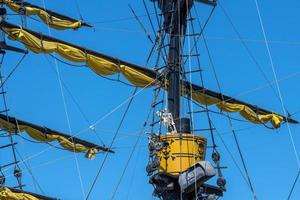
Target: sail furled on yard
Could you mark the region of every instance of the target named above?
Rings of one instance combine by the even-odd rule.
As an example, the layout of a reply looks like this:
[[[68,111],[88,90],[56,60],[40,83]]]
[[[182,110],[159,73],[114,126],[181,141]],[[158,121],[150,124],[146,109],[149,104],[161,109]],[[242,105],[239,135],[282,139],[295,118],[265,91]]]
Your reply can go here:
[[[265,124],[271,121],[273,128],[279,128],[282,123],[285,122],[294,123],[298,123],[297,121],[292,119],[293,118],[283,116],[274,112],[272,112],[254,105],[244,102],[220,93],[215,92],[194,84],[187,82],[183,82],[182,87],[183,87],[182,92],[185,95],[191,97],[195,101],[200,104],[209,106],[214,105],[218,107],[221,111],[228,112],[237,112],[246,119],[256,124]]]
[[[3,187],[4,188],[0,188],[0,199],[11,200],[38,200],[40,199],[35,197],[35,196],[25,193],[18,193],[12,192],[9,188]]]
[[[4,187],[0,187],[0,199],[7,200],[59,200],[56,198],[49,197],[42,195],[36,194],[34,193],[21,190],[13,188],[6,187],[2,186]]]
[[[73,62],[77,62],[84,63],[97,74],[104,76],[115,74],[121,74],[127,79],[134,85],[140,87],[149,87],[155,85],[157,83],[154,77],[157,74],[151,70],[150,70],[134,65],[128,63],[105,55],[100,53],[62,41],[57,39],[40,34],[36,32],[21,28],[13,25],[6,22],[1,22],[1,29],[7,34],[11,40],[15,40],[20,42],[24,44],[28,49],[35,53],[46,53],[44,54],[56,53],[64,58]]]
[[[20,134],[21,132],[25,132],[33,139],[37,141],[44,142],[48,143],[49,142],[57,141],[60,145],[62,147],[67,150],[72,152],[81,153],[81,152],[85,153],[86,157],[92,160],[96,154],[101,151],[105,151],[112,152],[110,149],[93,144],[75,137],[70,136],[48,128],[40,126],[21,120],[8,116],[0,114],[0,128],[11,134]]]
[[[37,53],[52,53],[54,52],[67,59],[74,62],[83,62],[98,75],[105,76],[116,74],[123,74],[126,79],[134,85],[140,87],[148,87],[156,85],[160,85],[163,87],[168,84],[168,80],[164,80],[165,76],[153,70],[147,69],[103,54],[50,37],[38,33],[27,29],[23,29],[19,27],[3,21],[1,24],[1,28],[9,37],[12,40],[18,41],[22,43],[31,51]],[[204,105],[216,105],[221,111],[230,112],[237,112],[246,119],[257,124],[263,124],[271,122],[274,128],[278,128],[284,122],[297,123],[297,121],[247,103],[207,89],[187,82],[183,82],[181,95],[192,97],[193,100]]]
[[[39,17],[43,22],[51,27],[59,30],[72,29],[77,29],[81,27],[82,26],[86,26],[91,27],[91,26],[83,22],[84,21],[74,19],[60,14],[40,7],[26,2],[13,0],[0,0],[0,3],[4,4],[8,7],[13,11],[17,13],[23,14],[29,16],[35,15]]]

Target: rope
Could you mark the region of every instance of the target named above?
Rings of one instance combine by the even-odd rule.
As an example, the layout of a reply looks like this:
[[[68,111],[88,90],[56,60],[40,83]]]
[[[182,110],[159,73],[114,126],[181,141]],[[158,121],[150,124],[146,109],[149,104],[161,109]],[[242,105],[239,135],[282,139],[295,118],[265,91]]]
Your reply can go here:
[[[268,54],[268,55],[272,69],[273,74],[276,84],[277,89],[279,96],[283,112],[284,112],[284,116],[288,116],[287,112],[285,108],[281,91],[278,81],[277,74],[275,70],[275,68],[272,55],[271,52],[268,42],[264,26],[260,11],[259,5],[257,0],[254,0],[255,2],[258,15],[262,31],[265,42],[266,47]],[[289,123],[287,123],[287,126],[290,138],[298,166],[299,170],[300,168],[300,162],[299,157],[295,144],[293,136]]]
[[[41,194],[45,194],[45,193],[38,182],[33,173],[32,168],[31,170],[29,162],[24,162],[24,164],[32,179],[33,180],[36,191],[37,191],[37,187],[40,191],[41,192],[43,193]],[[16,149],[16,151],[18,155],[21,159],[22,161],[23,159],[23,158],[19,151]]]
[[[194,123],[194,116],[193,114],[194,110],[192,96],[193,95],[189,95],[189,99],[188,103],[191,114],[190,116],[191,118],[191,122],[192,130],[195,130]],[[191,51],[191,43],[190,38],[189,36],[187,40],[188,46],[187,52],[188,50],[188,61],[189,71],[192,71],[191,56],[192,52]],[[193,142],[193,155],[194,163],[192,163],[194,166],[194,170],[195,176],[196,178],[197,177],[197,173],[195,164],[196,160],[195,143]],[[198,199],[197,183],[197,179],[195,178],[194,183],[194,187],[195,199]],[[192,91],[192,73],[190,73],[189,76],[190,87],[190,91]],[[187,34],[190,35],[190,27],[188,22],[187,25]],[[189,7],[189,2],[190,1],[186,0],[186,8],[188,11]],[[195,134],[192,135],[193,140],[194,142],[195,140]],[[183,192],[182,190],[181,193]],[[193,29],[192,31],[194,31]],[[191,17],[191,14],[190,15]],[[184,66],[183,67],[184,69]],[[180,144],[181,146],[181,143]]]
[[[212,128],[213,126],[216,130],[216,132],[222,143],[225,148],[225,149],[229,155],[231,159],[241,175],[243,179],[249,188],[250,190],[250,185],[246,177],[242,171],[242,170],[239,166],[233,155],[228,146],[225,142],[225,141],[222,136],[220,132],[218,131],[216,127],[211,120]],[[231,130],[230,133],[232,132]]]
[[[7,102],[4,90],[2,78],[2,71],[4,59],[4,53],[1,57],[0,66],[0,79],[2,96],[4,105],[5,112],[7,120],[8,122],[8,109]],[[11,134],[9,134],[9,139],[11,146],[14,162],[14,170],[20,170],[19,164],[18,164],[17,160],[16,151],[16,147],[15,147],[13,138]],[[22,182],[21,177],[19,177],[15,176],[15,177],[17,180],[19,189],[22,189]]]
[[[229,15],[225,9],[219,1],[219,4],[225,16],[228,20],[232,27],[234,31],[237,35],[242,44],[250,57],[253,61],[255,65],[256,66],[257,66],[260,72],[263,76],[263,77],[270,85],[272,91],[279,100],[280,100],[280,98],[277,93],[274,87],[270,84],[271,82],[268,78],[266,74],[262,68],[262,67],[256,59],[255,57],[246,43],[243,39],[241,35],[234,24],[232,19],[231,19]]]
[[[134,97],[136,94],[138,89],[136,87],[128,103],[127,107],[123,115],[118,127],[116,131],[109,147],[109,148],[113,148],[112,147],[119,133],[119,131],[121,127],[122,126],[129,109],[133,101]],[[91,187],[90,187],[87,195],[85,200],[88,200],[95,185],[101,172],[106,161],[108,157],[109,152],[106,152],[104,159],[93,181]]]
[[[115,112],[125,104],[132,98],[136,97],[138,95],[145,89],[150,85],[157,81],[160,77],[156,77],[158,78],[154,80],[139,91],[134,95],[129,97],[126,99],[121,103],[109,112],[102,117],[100,118],[93,124],[87,128],[82,130],[77,133],[73,135],[73,137],[78,136],[81,134],[86,132],[86,131],[91,129],[92,126],[93,128],[102,121]],[[25,161],[30,160],[39,156],[50,150],[55,147],[49,147],[45,149],[40,151],[35,154],[28,157]],[[11,167],[7,167],[5,171],[6,171],[12,168]],[[59,145],[57,144],[58,145],[53,145],[55,146]],[[22,163],[21,161],[20,163]]]
[[[250,176],[248,172],[248,171],[244,157],[241,150],[240,145],[237,138],[236,134],[234,130],[233,125],[228,113],[226,113],[226,115],[228,118],[229,123],[232,130],[232,131],[236,145],[238,149],[239,155],[242,162],[243,166],[251,191],[253,195],[254,200],[258,199],[257,198]],[[212,57],[212,56],[208,47],[204,32],[203,32],[202,36],[204,41],[205,47],[208,54],[209,61],[213,70],[213,72],[220,94],[222,94],[221,86],[218,78],[217,74]],[[200,27],[202,27],[199,21],[198,22]],[[224,101],[223,94],[222,96],[222,100]]]
[[[4,81],[1,83],[0,88],[4,86],[4,85],[9,79],[17,69],[20,65],[23,60],[27,54],[24,54],[22,58],[20,60],[12,70]]]
[[[87,116],[80,105],[71,92],[63,80],[62,79],[62,84],[64,88],[67,92],[78,109],[82,116],[89,126],[91,125],[91,123]],[[47,57],[45,56],[46,59],[49,65],[54,72],[56,75],[57,73],[55,69],[51,64]],[[102,139],[97,135],[99,134],[95,134],[99,140],[102,144],[103,146],[104,144],[104,143]],[[97,133],[96,130],[93,129],[94,132]]]
[[[300,169],[299,172],[298,172],[294,182],[291,189],[289,194],[287,200],[290,200],[291,197],[297,182],[300,175]]]
[[[94,21],[87,22],[90,24],[101,24],[106,23],[110,24],[116,22],[121,22],[134,20],[137,18],[135,17],[121,17],[123,18],[113,19],[100,21],[96,21],[92,22]],[[149,16],[148,15],[148,14],[145,14],[141,15],[136,15],[140,18]],[[149,15],[153,15],[156,13],[149,13]]]
[[[75,0],[76,8],[78,13],[81,20],[84,21],[83,18],[80,8],[78,1],[79,0]]]
[[[197,41],[198,43],[199,38],[201,38],[202,34],[203,34],[205,29],[209,22],[211,18],[212,17],[215,10],[215,6],[214,6],[205,22],[203,28],[202,26],[201,31],[196,40],[196,41],[191,49],[192,52],[197,45]],[[197,19],[199,19],[199,16],[197,11],[195,7],[194,9]],[[187,61],[186,59],[184,62],[184,65]]]
[[[156,31],[155,30],[154,25],[150,16],[150,13],[146,4],[145,0],[143,0],[143,4],[147,14],[148,21],[149,21],[154,35],[156,35]]]
[[[220,163],[220,155],[217,149],[217,146],[215,140],[214,131],[212,122],[210,114],[211,111],[208,109],[208,105],[205,105],[204,109],[205,109],[206,116],[208,120],[209,130],[210,128],[210,134],[212,141],[213,149],[212,154],[212,158],[216,165],[216,166],[218,173],[218,180],[224,180],[224,184],[225,183],[225,179],[223,178],[223,174],[221,170]],[[199,56],[197,56],[197,60],[198,68],[202,86],[204,87],[204,85],[203,70],[201,69],[201,65]],[[199,52],[197,44],[195,47],[196,55],[200,55]],[[191,24],[192,28],[194,34],[195,33],[195,29],[194,27],[193,20]],[[223,185],[219,185],[219,186],[222,190],[226,190],[225,188],[225,184]],[[214,159],[214,155],[218,155],[219,159]],[[194,44],[198,43],[197,42],[196,38],[194,36]],[[202,34],[204,33],[204,29],[200,26]],[[190,18],[192,18],[191,14],[190,13]],[[208,22],[209,21],[205,22],[208,23]],[[233,160],[235,161],[234,158]],[[191,69],[190,70],[191,72]],[[191,76],[191,73],[190,74]],[[218,181],[217,182],[218,184]]]
[[[57,77],[58,81],[61,95],[66,119],[69,131],[72,136],[72,143],[74,144],[72,131],[69,115],[66,103],[66,101],[62,84],[62,82],[58,65],[57,59],[55,58],[54,57],[55,69],[56,67]],[[77,157],[76,152],[75,145],[74,145],[73,146],[73,153],[76,165],[76,169],[78,174],[82,195],[84,200],[85,198],[85,193],[81,174]],[[47,25],[49,34],[51,37],[51,30],[48,22]],[[43,5],[45,10],[46,8],[45,0],[43,0]],[[48,18],[46,19],[48,20]]]
[[[152,44],[154,43],[150,35],[145,27],[141,21],[136,14],[134,10],[129,3],[129,7],[135,17],[137,21],[141,27],[143,31],[146,35],[148,39],[149,39]]]
[[[117,185],[114,190],[111,199],[112,200],[114,199],[120,185],[128,167],[130,162],[137,147],[146,128],[147,124],[148,121],[152,110],[151,107],[153,106],[151,106],[149,111],[146,117],[146,119],[143,125],[142,129],[139,134],[138,137],[135,142],[129,157],[122,172],[121,176],[118,181]],[[156,98],[155,96],[154,100],[154,102]]]

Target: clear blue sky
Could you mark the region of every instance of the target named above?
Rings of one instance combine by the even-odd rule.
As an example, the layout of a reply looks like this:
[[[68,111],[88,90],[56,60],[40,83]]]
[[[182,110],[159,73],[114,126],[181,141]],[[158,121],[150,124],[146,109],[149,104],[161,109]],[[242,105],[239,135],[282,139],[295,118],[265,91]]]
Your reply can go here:
[[[94,25],[95,30],[85,28],[75,31],[58,31],[51,29],[51,35],[141,65],[145,64],[151,45],[136,20],[127,18],[133,17],[127,4],[132,4],[138,15],[146,14],[142,2],[130,0],[90,1],[77,0],[84,20]],[[236,131],[258,199],[263,200],[281,200],[286,199],[298,170],[296,159],[286,123],[279,130],[271,130],[259,125],[254,125],[249,122],[233,121],[234,129],[244,131]],[[218,6],[206,30],[206,35],[223,93],[283,114],[280,101],[248,54],[221,10]],[[30,53],[6,85],[8,103],[11,115],[64,132],[69,131],[57,76],[54,71],[55,65],[52,57]],[[300,43],[299,12],[300,2],[293,0],[281,1],[260,1],[260,7],[278,79],[285,107],[291,113],[299,111]],[[101,78],[85,67],[71,67],[58,62],[61,78],[91,122],[97,121],[127,99],[132,92],[133,88]],[[140,93],[135,99],[115,144],[116,154],[109,156],[91,197],[94,200],[106,200],[110,199],[119,179],[148,112],[152,99],[153,91],[149,89]],[[28,160],[33,173],[43,190],[44,194],[66,200],[79,200],[83,198],[73,153],[52,149]],[[271,82],[275,81],[263,38],[254,0],[236,1],[232,0],[220,1],[231,17],[242,37],[246,39],[249,48]],[[152,186],[148,184],[145,168],[148,161],[147,138],[145,133],[131,161],[114,199],[123,200],[152,199]],[[227,191],[224,195],[224,200],[252,199],[251,192],[218,137],[217,144],[222,157],[222,165],[227,166],[223,173],[227,180]],[[122,106],[98,124],[96,128],[98,135],[91,131],[80,134],[82,138],[101,144],[100,137],[108,146],[126,108]],[[77,156],[85,193],[87,192],[104,156],[99,154],[95,160],[89,161],[81,154]],[[213,115],[213,121],[240,167],[242,167],[227,118]],[[70,95],[64,90],[67,108],[73,134],[90,126],[84,119]],[[47,8],[75,17],[80,17],[75,0],[55,1],[45,0]],[[218,92],[218,89],[208,57],[200,41],[201,63],[204,70],[205,86]],[[45,144],[35,144],[16,138],[19,143],[17,147],[23,158],[28,158],[48,148]],[[21,56],[10,52],[4,61],[4,75],[7,75]],[[31,177],[24,165],[21,165],[24,170],[24,180],[27,190],[41,192],[36,190]],[[291,125],[291,130],[297,150],[300,154],[300,126]],[[28,28],[48,34],[47,26],[28,19]],[[206,19],[210,8],[198,3],[196,7],[202,22]],[[195,116],[195,122],[199,128],[207,128],[207,122],[204,117]],[[1,163],[11,161],[10,152],[0,151]],[[300,199],[300,180],[295,188],[292,199]],[[20,19],[16,16],[10,16],[8,21],[20,24]],[[152,33],[147,18],[141,17],[148,31]],[[29,2],[43,6],[43,0],[33,0]],[[13,177],[7,177],[8,183],[14,184]],[[147,4],[153,13],[151,3],[147,0]],[[22,47],[15,42],[8,42],[14,45]],[[238,114],[232,117],[242,119]],[[300,115],[295,115],[295,119],[300,119]],[[210,160],[210,151],[206,157]],[[200,83],[196,77],[193,81]],[[1,144],[7,142],[2,139]],[[50,59],[51,65],[46,61]]]

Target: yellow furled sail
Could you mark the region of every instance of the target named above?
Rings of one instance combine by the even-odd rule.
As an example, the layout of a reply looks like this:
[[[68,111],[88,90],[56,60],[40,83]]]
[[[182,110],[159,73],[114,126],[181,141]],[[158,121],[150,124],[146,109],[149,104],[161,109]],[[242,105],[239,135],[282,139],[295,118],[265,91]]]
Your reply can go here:
[[[21,12],[28,16],[33,15],[37,15],[43,22],[51,27],[59,30],[72,29],[77,29],[81,27],[82,26],[82,22],[77,20],[74,20],[70,18],[63,19],[61,16],[56,16],[47,12],[47,10],[41,8],[27,3],[17,2],[16,2],[12,0],[1,0],[0,3],[2,3],[6,5],[12,10],[15,12],[19,13]]]
[[[216,105],[221,111],[230,112],[238,112],[247,120],[257,124],[264,124],[270,122],[271,122],[273,127],[275,128],[279,128],[284,119],[283,117],[279,115],[274,113],[264,114],[258,114],[248,106],[237,103],[231,103],[227,102],[224,100],[207,95],[200,91],[193,91],[191,97],[192,95],[192,99],[201,104],[208,105]]]
[[[80,49],[70,45],[61,42],[53,41],[46,39],[41,39],[23,29],[17,28],[11,28],[7,29],[4,29],[4,32],[8,34],[11,40],[16,40],[22,43],[30,50],[36,53],[44,53],[48,54],[54,52],[67,59],[73,62],[81,62],[86,64],[91,69],[96,73],[102,76],[110,75],[114,74],[119,73],[123,74],[132,84],[138,87],[149,87],[157,84],[157,81],[152,77],[144,73],[144,71],[133,67],[122,64],[115,63],[101,57],[93,55]]]
[[[9,188],[3,187],[4,188],[0,188],[0,199],[3,200],[39,200],[39,199],[29,194],[23,193],[18,193],[12,192]]]
[[[69,151],[73,152],[80,153],[84,152],[86,157],[92,160],[100,150],[105,151],[111,151],[108,149],[92,144],[76,138],[51,130],[45,127],[42,127],[25,122],[12,117],[6,116],[0,114],[0,128],[11,134],[18,134],[22,132],[26,132],[31,138],[37,141],[44,142],[50,142],[57,141],[60,145],[60,146]]]

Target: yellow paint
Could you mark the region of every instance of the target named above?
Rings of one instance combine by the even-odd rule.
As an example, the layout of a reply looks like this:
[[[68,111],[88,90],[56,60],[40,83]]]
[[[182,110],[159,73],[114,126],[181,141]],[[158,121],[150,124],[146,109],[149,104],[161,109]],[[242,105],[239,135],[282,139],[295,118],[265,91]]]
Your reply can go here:
[[[167,135],[160,135],[160,139],[162,142],[167,144],[162,150],[157,153],[157,156],[160,161],[160,165],[159,172],[165,172],[172,175],[178,175],[182,172],[186,170],[198,162],[205,159],[205,155],[207,140],[206,138],[192,134],[181,134],[183,135],[175,134],[169,134]]]

